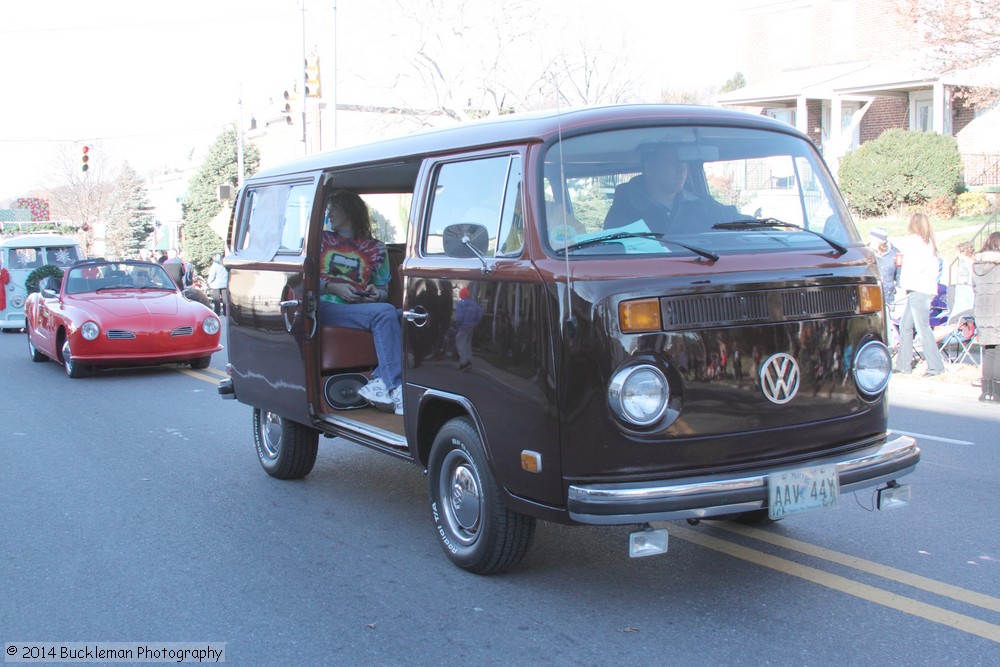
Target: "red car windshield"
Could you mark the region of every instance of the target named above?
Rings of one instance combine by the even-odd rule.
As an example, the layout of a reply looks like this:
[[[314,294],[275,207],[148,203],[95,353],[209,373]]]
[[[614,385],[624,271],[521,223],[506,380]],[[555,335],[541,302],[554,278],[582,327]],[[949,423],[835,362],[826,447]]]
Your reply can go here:
[[[164,269],[158,264],[142,262],[90,263],[69,268],[65,288],[67,294],[79,294],[104,290],[161,289],[175,291],[176,287]]]

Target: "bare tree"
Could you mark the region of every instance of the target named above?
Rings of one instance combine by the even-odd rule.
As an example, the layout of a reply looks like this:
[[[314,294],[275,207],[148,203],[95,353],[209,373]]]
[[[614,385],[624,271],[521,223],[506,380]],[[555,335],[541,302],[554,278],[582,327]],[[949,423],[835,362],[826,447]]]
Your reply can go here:
[[[91,147],[87,172],[82,171],[82,145],[75,142],[67,142],[57,152],[56,161],[47,177],[50,182],[63,184],[45,191],[50,203],[50,215],[55,219],[65,219],[78,223],[84,233],[85,252],[89,255],[92,251],[94,225],[103,219],[108,209],[108,202],[113,188],[107,176],[111,171],[110,162],[99,144]]]
[[[1000,3],[995,0],[901,0],[901,12],[916,22],[927,45],[932,47],[930,65],[937,71],[946,72],[961,71],[993,64],[993,73],[1000,67]],[[975,106],[988,107],[1000,101],[1000,79],[984,81],[983,85],[961,90],[959,94]]]
[[[634,101],[638,87],[626,42],[610,49],[594,31],[570,25],[570,15],[539,3],[517,1],[487,4],[473,0],[428,0],[415,10],[413,2],[394,0],[405,29],[394,35],[395,46],[400,47],[413,75],[430,96],[437,112],[459,121],[473,118],[557,105],[569,106]]]

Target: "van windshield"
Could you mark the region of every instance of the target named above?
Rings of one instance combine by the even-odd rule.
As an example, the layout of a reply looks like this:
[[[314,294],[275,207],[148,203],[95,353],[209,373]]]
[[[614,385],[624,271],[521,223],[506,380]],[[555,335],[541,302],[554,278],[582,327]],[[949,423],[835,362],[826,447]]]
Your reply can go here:
[[[545,207],[543,229],[550,251],[575,257],[598,255],[716,255],[751,252],[828,251],[858,242],[858,234],[828,172],[810,142],[789,134],[759,129],[704,126],[629,128],[571,137],[554,144],[547,150],[544,167]]]

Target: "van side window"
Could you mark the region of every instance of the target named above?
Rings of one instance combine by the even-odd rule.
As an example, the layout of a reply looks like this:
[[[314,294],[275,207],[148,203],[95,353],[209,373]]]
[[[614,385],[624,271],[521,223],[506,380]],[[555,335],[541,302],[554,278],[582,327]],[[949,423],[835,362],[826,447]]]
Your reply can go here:
[[[440,166],[436,175],[429,219],[425,231],[423,252],[432,255],[443,255],[442,231],[450,225],[461,223],[481,224],[488,231],[489,241],[486,254],[490,256],[518,254],[523,242],[523,230],[520,186],[521,178],[520,156],[504,155],[493,157],[448,163]]]
[[[305,183],[269,185],[249,190],[245,196],[235,242],[236,254],[247,259],[271,259],[280,251],[299,253],[302,249],[311,214],[315,189],[314,183]]]

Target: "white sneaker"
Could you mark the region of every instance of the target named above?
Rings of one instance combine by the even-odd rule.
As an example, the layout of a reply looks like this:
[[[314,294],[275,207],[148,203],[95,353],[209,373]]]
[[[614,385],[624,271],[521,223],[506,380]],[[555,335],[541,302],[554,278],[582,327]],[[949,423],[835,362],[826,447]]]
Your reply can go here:
[[[371,380],[364,386],[359,389],[356,393],[369,403],[379,409],[388,409],[393,407],[394,403],[383,381],[379,377]]]
[[[394,405],[394,415],[403,416],[403,403],[402,386],[400,385],[394,389],[389,393]]]

